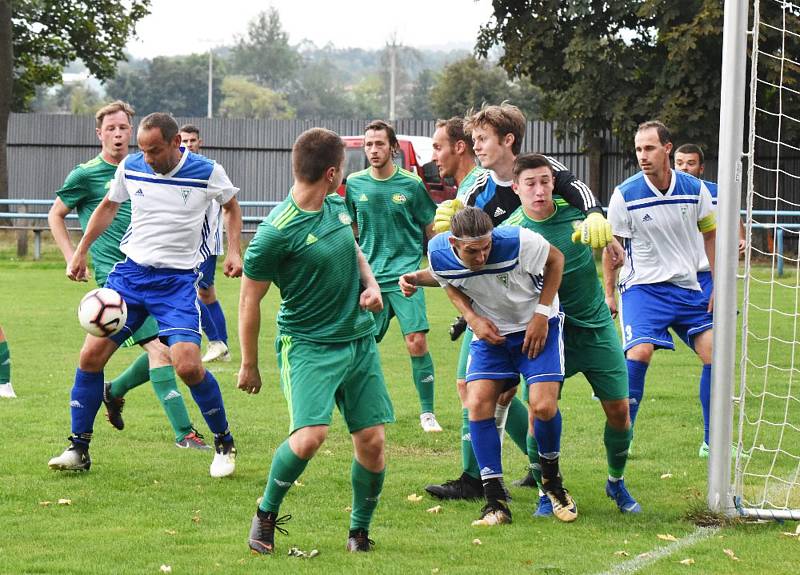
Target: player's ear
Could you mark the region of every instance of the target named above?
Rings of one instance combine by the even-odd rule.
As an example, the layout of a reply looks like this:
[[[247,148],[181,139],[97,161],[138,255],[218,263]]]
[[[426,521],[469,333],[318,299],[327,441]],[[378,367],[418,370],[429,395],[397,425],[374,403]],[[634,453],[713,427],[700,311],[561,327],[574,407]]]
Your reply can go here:
[[[467,151],[467,146],[465,141],[463,140],[457,140],[455,143],[455,149],[456,153],[460,155],[465,153],[466,149]]]

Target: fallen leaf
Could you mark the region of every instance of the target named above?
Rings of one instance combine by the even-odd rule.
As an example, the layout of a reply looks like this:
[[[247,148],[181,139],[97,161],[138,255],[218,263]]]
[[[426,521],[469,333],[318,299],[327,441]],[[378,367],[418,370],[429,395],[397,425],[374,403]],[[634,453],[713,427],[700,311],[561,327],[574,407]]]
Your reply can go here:
[[[326,455],[331,455],[334,453],[331,450],[327,449],[322,452]]]
[[[678,539],[672,535],[670,534],[657,534],[657,538],[667,541],[674,542],[678,541]]]
[[[262,497],[258,497],[256,501],[256,504],[259,506],[263,499],[263,495]]]
[[[652,556],[652,553],[650,552],[645,552],[638,555],[637,556],[638,559],[643,559],[648,558]]]
[[[783,535],[790,537],[798,537],[798,533],[794,532],[782,532]]]
[[[159,484],[159,481],[158,480],[153,480],[153,484],[157,484],[155,485]]]
[[[306,552],[296,547],[291,547],[288,552],[288,556],[292,556],[302,558],[311,558],[316,557],[319,553],[318,549],[313,549],[309,552]]]
[[[739,561],[740,559],[736,556],[734,551],[731,549],[726,549],[728,548],[724,549],[723,548],[723,552],[733,560],[735,561]]]
[[[62,498],[60,499],[59,499],[57,503],[60,505],[71,505],[72,503],[72,501],[70,499]]]
[[[165,529],[165,533],[169,535],[176,535],[176,531],[174,530],[167,529],[166,531]]]
[[[627,557],[630,555],[627,551],[623,550],[619,550],[615,552],[614,555],[619,556]]]
[[[344,508],[344,511],[349,513],[350,512],[352,511],[352,507],[348,506]]]
[[[473,546],[474,545],[482,545],[482,543],[480,539],[476,538],[472,541]]]
[[[198,511],[192,518],[192,522],[196,523],[200,523],[201,522],[201,518]]]
[[[669,473],[665,473],[660,476],[660,479],[668,479],[673,477],[673,474]]]
[[[626,539],[624,539],[623,542],[623,544],[627,545],[630,542]]]
[[[696,562],[693,559],[689,558],[679,561],[680,564],[690,566],[688,565],[692,565]]]
[[[407,496],[407,500],[411,502],[418,502],[422,500],[423,496],[413,493]]]
[[[173,571],[172,570],[171,566],[163,564],[160,567],[160,571],[163,573],[170,573]]]
[[[297,480],[295,480],[294,483],[295,486],[302,487],[305,485]]]
[[[439,573],[440,569],[438,568],[432,568],[431,571],[432,575]]]
[[[50,501],[40,501],[39,504],[41,506],[45,506],[45,507],[50,505],[53,503]]]
[[[437,513],[441,512],[442,508],[442,506],[441,505],[437,505],[433,507],[428,509],[427,510],[428,513]]]

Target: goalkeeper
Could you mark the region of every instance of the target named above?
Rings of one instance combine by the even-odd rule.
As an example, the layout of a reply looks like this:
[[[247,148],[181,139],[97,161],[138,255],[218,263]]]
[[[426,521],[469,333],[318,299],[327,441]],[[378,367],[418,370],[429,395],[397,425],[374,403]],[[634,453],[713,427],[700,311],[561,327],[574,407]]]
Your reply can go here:
[[[434,222],[434,232],[448,231],[450,219],[455,212],[465,205],[475,206],[487,212],[496,227],[520,206],[520,200],[512,188],[514,161],[521,150],[527,120],[518,108],[507,103],[485,107],[465,119],[464,132],[472,137],[475,154],[484,170],[477,174],[471,187],[460,186],[457,199],[442,203],[437,210]],[[588,216],[580,225],[574,238],[598,248],[608,246],[609,261],[618,265],[622,262],[624,255],[619,245],[611,243],[612,236],[610,226],[602,214],[602,208],[586,184],[576,178],[563,164],[548,157],[554,171],[554,194],[561,196],[568,203]],[[469,499],[482,497],[478,466],[472,448],[465,408],[462,412],[462,474],[459,478],[439,484],[428,485],[426,489],[431,495],[443,499]],[[521,401],[516,399],[509,404],[507,399],[498,408],[497,421],[499,429],[505,428],[519,449],[526,454],[527,422],[527,411]],[[457,384],[461,390],[465,381],[466,365],[471,331],[462,343],[457,372]],[[452,329],[453,339],[457,338],[467,325],[458,319]]]

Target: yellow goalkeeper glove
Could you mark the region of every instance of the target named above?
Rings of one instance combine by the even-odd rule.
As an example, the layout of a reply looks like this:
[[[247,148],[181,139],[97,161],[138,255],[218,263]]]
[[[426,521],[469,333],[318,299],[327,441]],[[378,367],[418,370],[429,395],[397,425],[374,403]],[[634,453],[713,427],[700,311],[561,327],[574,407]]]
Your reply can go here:
[[[465,207],[461,200],[457,199],[443,201],[437,208],[434,219],[433,229],[437,233],[444,232],[450,230],[450,221],[457,211],[459,211]]]
[[[572,236],[573,243],[581,243],[589,245],[593,248],[603,248],[611,242],[613,238],[612,228],[607,219],[600,212],[592,212],[587,217],[576,229]]]

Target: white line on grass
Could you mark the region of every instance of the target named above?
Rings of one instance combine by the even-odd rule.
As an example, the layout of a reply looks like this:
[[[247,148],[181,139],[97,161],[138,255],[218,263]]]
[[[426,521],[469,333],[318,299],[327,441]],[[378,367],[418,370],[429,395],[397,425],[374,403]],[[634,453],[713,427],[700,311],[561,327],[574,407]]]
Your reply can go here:
[[[640,555],[635,558],[617,565],[611,569],[600,573],[597,575],[621,575],[634,573],[655,562],[665,557],[669,556],[683,548],[691,546],[711,536],[717,532],[719,528],[697,527],[694,532],[684,538],[670,544]]]

